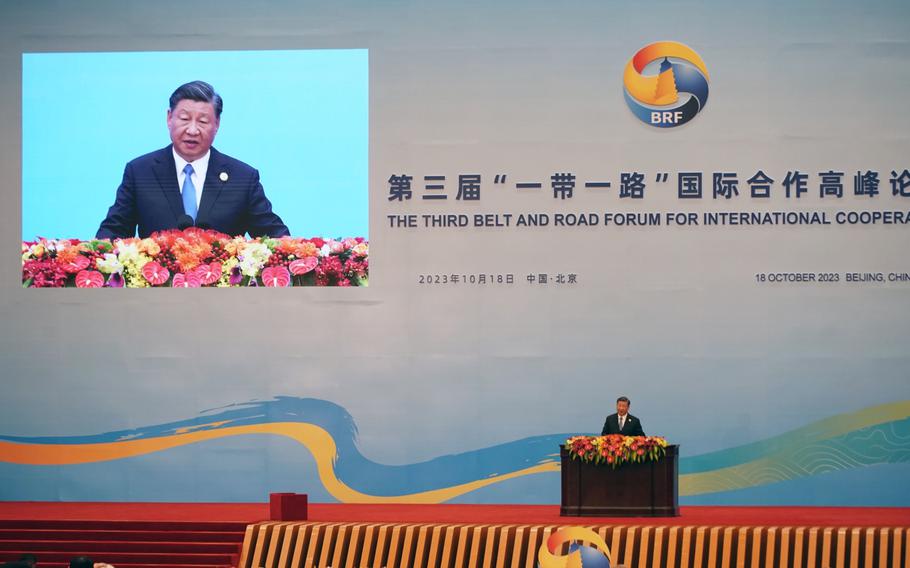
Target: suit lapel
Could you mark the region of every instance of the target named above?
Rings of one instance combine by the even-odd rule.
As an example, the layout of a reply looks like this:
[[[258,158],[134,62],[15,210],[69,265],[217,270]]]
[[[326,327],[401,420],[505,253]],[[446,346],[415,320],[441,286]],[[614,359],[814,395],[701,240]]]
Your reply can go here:
[[[176,166],[171,145],[158,152],[155,158],[154,173],[164,196],[167,201],[176,221],[185,214],[176,174]]]
[[[211,148],[211,153],[197,217],[197,225],[201,223],[206,223],[212,208],[228,179],[227,165],[222,154],[215,149]]]

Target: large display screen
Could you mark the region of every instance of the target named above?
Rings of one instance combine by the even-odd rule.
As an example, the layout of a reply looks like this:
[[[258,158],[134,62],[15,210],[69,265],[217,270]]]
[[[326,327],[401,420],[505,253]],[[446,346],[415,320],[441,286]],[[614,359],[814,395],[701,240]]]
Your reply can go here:
[[[202,286],[228,283],[234,263],[245,270],[234,279],[235,285],[273,284],[279,271],[287,284],[309,282],[327,284],[367,282],[365,244],[368,240],[368,54],[366,49],[325,50],[74,53],[27,53],[22,56],[22,236],[28,260],[59,264],[66,278],[55,278],[34,262],[24,265],[23,281],[31,286],[50,285],[90,286],[99,282],[146,287],[196,282],[194,272],[198,267]],[[185,216],[181,172],[173,165],[180,148],[179,136],[200,136],[178,128],[179,108],[170,108],[170,98],[195,103],[177,88],[201,79],[215,89],[220,115],[208,118],[214,126],[204,143],[210,145],[207,180],[195,176],[198,203],[193,217]],[[358,276],[326,278],[318,264],[333,257],[346,263],[351,256],[358,257]],[[190,234],[185,248],[171,235],[140,242],[116,242],[191,226],[223,235]],[[282,237],[283,241],[250,244],[230,237]],[[210,263],[217,262],[223,274],[213,274]],[[361,254],[349,252],[359,244]],[[91,242],[97,237],[110,243]]]

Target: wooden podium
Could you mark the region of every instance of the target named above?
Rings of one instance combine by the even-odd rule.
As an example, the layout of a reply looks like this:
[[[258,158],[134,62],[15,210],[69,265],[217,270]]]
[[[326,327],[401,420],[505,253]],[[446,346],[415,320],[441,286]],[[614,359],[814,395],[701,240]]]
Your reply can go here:
[[[622,465],[614,470],[609,464],[594,465],[572,458],[561,445],[561,516],[615,516],[664,517],[679,516],[678,495],[678,445],[667,446],[667,454],[658,461]]]

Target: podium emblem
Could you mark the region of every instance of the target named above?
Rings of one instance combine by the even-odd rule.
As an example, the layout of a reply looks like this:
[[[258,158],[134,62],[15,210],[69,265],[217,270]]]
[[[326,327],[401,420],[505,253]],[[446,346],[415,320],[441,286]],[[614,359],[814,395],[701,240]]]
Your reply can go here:
[[[611,568],[611,557],[609,549],[603,538],[591,529],[580,527],[567,527],[559,530],[554,533],[543,543],[538,551],[538,568]]]

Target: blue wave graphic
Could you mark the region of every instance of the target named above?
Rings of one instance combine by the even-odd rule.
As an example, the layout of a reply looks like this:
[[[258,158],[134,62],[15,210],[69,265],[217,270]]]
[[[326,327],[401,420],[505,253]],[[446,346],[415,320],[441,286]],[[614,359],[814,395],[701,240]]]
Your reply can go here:
[[[565,433],[529,437],[485,448],[437,457],[423,462],[401,465],[387,465],[368,460],[357,447],[358,431],[354,419],[343,407],[327,400],[282,396],[271,400],[252,401],[206,411],[194,418],[139,428],[85,436],[24,437],[0,436],[0,440],[32,444],[62,445],[106,443],[173,436],[182,433],[261,424],[295,422],[319,426],[330,434],[336,446],[334,472],[338,479],[353,489],[374,496],[396,496],[450,487],[525,469],[539,464],[558,461],[558,446],[571,434]],[[826,434],[820,423],[771,439],[701,455],[681,457],[680,474],[695,477],[779,455],[777,479],[794,479],[832,471],[853,469],[878,464],[910,463],[910,416],[833,435]],[[714,491],[723,492],[728,490],[717,487]]]

